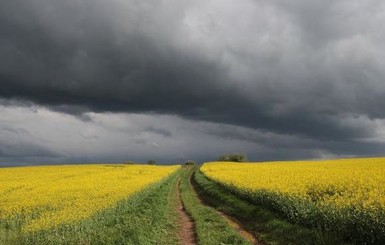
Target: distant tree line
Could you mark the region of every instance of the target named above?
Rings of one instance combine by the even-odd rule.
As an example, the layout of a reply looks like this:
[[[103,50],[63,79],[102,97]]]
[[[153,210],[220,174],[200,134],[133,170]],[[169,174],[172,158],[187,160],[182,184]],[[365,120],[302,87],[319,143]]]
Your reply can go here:
[[[220,156],[217,160],[217,161],[236,162],[244,162],[248,161],[247,155],[244,153],[232,153],[228,154],[224,154]],[[192,165],[190,166],[197,165],[197,164],[195,161],[191,160],[188,160],[182,164],[185,165]],[[151,159],[146,162],[149,165],[155,165],[156,163],[156,161]],[[131,161],[127,161],[123,163],[126,164],[136,164],[135,162]]]
[[[131,161],[127,161],[123,162],[123,164],[143,164],[143,163]],[[151,165],[155,165],[156,163],[156,161],[154,160],[148,160],[146,163],[146,164]]]

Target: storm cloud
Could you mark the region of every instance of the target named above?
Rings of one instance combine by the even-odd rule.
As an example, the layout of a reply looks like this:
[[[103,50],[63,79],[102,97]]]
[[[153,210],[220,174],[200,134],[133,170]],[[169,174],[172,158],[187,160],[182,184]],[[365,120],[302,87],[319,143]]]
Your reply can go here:
[[[177,161],[185,157],[205,159],[219,153],[223,140],[229,143],[223,150],[245,151],[254,157],[264,159],[306,158],[328,156],[380,155],[384,153],[383,141],[385,106],[385,31],[381,26],[385,21],[385,2],[375,0],[296,0],[284,1],[246,0],[238,1],[222,0],[196,1],[176,0],[160,1],[112,0],[108,1],[96,0],[5,0],[0,3],[0,96],[4,108],[25,108],[43,110],[47,108],[55,113],[73,115],[83,123],[83,127],[96,127],[95,117],[114,115],[129,121],[136,115],[144,115],[155,122],[145,127],[120,127],[123,134],[138,152],[147,147],[156,148],[161,159]],[[35,147],[23,152],[37,152],[52,157],[58,155],[80,159],[81,152],[63,151],[63,144],[40,146],[30,136],[25,136],[23,143],[13,144],[14,149],[24,149],[27,141]],[[175,157],[171,142],[164,150],[160,141],[190,142],[193,149],[183,150],[180,157]],[[109,135],[100,136],[103,127],[99,126],[94,135],[79,135],[85,140],[90,139],[103,142],[106,137],[119,141],[114,129],[108,128]],[[194,144],[204,135],[211,144],[217,144],[219,149],[208,151]],[[182,121],[190,126],[186,134],[178,133],[175,128]],[[93,160],[110,157],[112,150],[94,158],[91,149],[88,154]],[[17,150],[10,150],[10,146],[0,145],[0,152],[16,154]],[[2,132],[15,131],[22,123],[7,126]],[[77,131],[69,125],[63,127],[68,132]],[[127,156],[122,149],[120,160]]]

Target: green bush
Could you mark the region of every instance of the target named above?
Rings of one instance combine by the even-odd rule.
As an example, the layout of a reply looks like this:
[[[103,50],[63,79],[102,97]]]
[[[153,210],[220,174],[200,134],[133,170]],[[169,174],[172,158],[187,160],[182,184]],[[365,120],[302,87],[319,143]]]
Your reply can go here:
[[[156,163],[156,161],[154,160],[149,160],[148,159],[147,164],[151,165],[155,165]]]
[[[184,165],[196,165],[196,162],[192,160],[189,160],[185,162]]]
[[[222,161],[237,162],[243,162],[247,161],[247,157],[245,153],[233,153],[231,154],[225,154],[220,156],[218,160],[218,161]]]

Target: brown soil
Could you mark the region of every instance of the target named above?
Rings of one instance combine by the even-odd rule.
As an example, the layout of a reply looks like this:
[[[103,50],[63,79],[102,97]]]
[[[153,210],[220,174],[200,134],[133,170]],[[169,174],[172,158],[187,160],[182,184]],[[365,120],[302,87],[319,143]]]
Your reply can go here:
[[[243,225],[238,221],[234,218],[218,210],[216,210],[220,216],[224,218],[232,228],[238,232],[241,236],[252,244],[257,245],[263,245],[263,243],[257,240],[257,239],[253,234],[243,227]],[[190,184],[192,189],[193,189],[202,205],[205,205],[210,206],[195,190],[196,187],[194,181],[192,180],[192,176],[190,176]]]
[[[197,244],[197,240],[195,230],[195,226],[193,221],[189,215],[186,211],[183,204],[180,194],[179,185],[180,187],[180,181],[179,179],[176,192],[178,205],[177,207],[177,211],[179,218],[179,238],[180,244],[185,245],[195,245]]]

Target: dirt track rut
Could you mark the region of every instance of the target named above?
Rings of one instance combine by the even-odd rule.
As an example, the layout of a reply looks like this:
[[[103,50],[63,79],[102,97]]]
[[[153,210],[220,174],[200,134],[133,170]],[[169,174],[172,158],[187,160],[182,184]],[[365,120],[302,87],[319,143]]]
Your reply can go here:
[[[176,194],[177,194],[177,199],[178,203],[177,210],[179,218],[180,223],[179,224],[180,228],[179,233],[180,244],[185,245],[193,245],[197,244],[197,241],[195,229],[195,225],[192,219],[188,213],[186,211],[181,198],[180,191],[180,179],[178,182]]]

